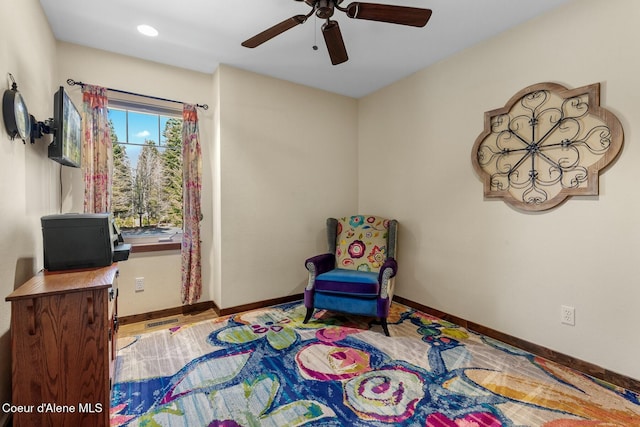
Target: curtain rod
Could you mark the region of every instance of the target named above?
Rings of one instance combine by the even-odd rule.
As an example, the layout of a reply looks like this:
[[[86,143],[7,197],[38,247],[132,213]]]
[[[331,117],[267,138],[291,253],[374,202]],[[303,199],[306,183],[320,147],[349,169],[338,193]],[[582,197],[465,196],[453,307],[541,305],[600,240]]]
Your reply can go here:
[[[158,97],[141,94],[133,92],[116,89],[110,88],[106,88],[107,90],[119,93],[143,97],[156,100],[169,102],[181,104],[186,104],[185,102],[179,101]],[[69,86],[79,85],[83,87],[87,84],[80,81],[76,81],[70,78],[66,81]],[[196,106],[205,110],[209,108],[207,104],[196,104]]]

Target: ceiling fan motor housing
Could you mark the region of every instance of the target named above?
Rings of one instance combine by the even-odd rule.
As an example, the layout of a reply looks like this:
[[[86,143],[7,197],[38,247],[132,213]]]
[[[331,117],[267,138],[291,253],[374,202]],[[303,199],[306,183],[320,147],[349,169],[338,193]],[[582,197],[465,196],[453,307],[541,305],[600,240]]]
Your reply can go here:
[[[315,6],[318,2],[319,4],[319,0],[295,0],[298,1],[303,1],[307,4],[313,8],[315,8]],[[335,5],[340,5],[343,1],[344,0],[328,0]]]
[[[317,0],[314,5],[316,17],[323,19],[327,19],[331,17],[334,13],[334,0]]]

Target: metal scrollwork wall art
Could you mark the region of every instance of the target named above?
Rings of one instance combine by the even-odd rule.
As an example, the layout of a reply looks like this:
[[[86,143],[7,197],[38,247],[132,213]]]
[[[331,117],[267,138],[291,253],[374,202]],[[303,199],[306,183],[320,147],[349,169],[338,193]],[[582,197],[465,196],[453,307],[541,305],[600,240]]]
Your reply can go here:
[[[518,209],[526,211],[544,211],[559,205],[569,197],[576,195],[598,195],[598,182],[599,172],[612,162],[620,152],[623,142],[623,129],[618,119],[609,111],[600,107],[600,83],[570,90],[556,83],[542,83],[525,88],[512,97],[503,108],[485,112],[484,130],[475,141],[472,152],[472,164],[484,183],[484,197],[489,198],[501,198],[507,203]]]

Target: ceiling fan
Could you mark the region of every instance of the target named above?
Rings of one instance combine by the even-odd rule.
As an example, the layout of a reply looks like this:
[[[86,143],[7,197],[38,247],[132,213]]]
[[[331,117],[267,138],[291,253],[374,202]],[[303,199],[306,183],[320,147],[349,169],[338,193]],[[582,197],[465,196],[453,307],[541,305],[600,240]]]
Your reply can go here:
[[[242,47],[254,48],[282,33],[304,22],[314,14],[319,18],[327,20],[321,28],[332,64],[336,65],[348,61],[348,56],[338,22],[330,19],[334,13],[335,9],[345,13],[351,19],[361,19],[419,27],[424,27],[432,15],[432,10],[410,7],[370,3],[354,2],[345,7],[340,6],[343,0],[294,0],[303,1],[313,9],[306,15],[296,15],[277,24],[243,42]]]

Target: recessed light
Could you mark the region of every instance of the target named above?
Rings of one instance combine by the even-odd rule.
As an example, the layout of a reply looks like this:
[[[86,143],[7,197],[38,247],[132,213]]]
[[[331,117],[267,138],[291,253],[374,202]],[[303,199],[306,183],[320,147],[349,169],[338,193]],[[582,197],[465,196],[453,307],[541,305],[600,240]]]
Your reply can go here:
[[[153,27],[152,26],[143,24],[144,25],[139,25],[137,26],[137,30],[142,34],[150,37],[154,37],[158,35],[158,31]]]

